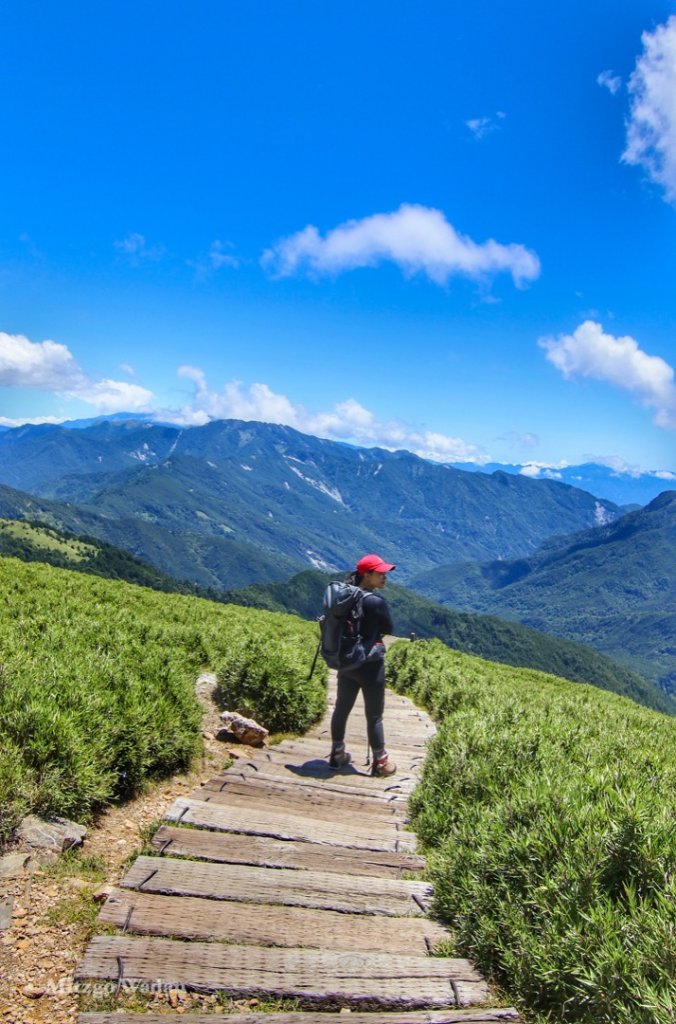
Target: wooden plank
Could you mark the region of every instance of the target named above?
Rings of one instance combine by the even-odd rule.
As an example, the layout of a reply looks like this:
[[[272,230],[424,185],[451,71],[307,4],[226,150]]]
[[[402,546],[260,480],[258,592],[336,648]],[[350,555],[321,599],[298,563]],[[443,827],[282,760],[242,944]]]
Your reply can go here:
[[[273,744],[265,749],[274,750],[281,750],[288,753],[304,750],[309,750],[317,756],[329,757],[331,744],[329,738],[304,736],[297,739],[286,740]],[[386,736],[388,750],[401,756],[424,760],[428,739],[413,740],[407,740],[403,731],[395,734],[388,732]],[[366,751],[367,743],[366,738],[362,735],[357,740],[355,745],[357,752]]]
[[[265,837],[169,826],[161,826],[152,839],[152,847],[173,857],[201,858],[217,862],[250,864],[265,867],[282,867],[299,870],[313,870],[343,874],[358,874],[389,878],[399,878],[408,872],[421,872],[426,862],[423,857],[410,853],[356,850],[343,847],[333,847],[305,842],[283,841]]]
[[[173,802],[164,819],[216,830],[268,836],[273,838],[313,842],[333,846],[342,846],[359,849],[415,852],[415,836],[410,832],[399,830],[395,824],[375,823],[372,829],[358,825],[309,820],[300,816],[274,813],[258,809],[245,815],[239,809],[213,805],[207,802],[181,798]]]
[[[472,1007],[467,1009],[421,1010],[410,1012],[391,1012],[351,1013],[349,1024],[497,1024],[501,1022],[519,1022],[519,1016],[515,1008],[500,1008],[484,1009]],[[79,1024],[167,1024],[167,1014],[144,1014],[140,1019],[138,1014],[112,1011],[79,1014],[78,1019]],[[264,1019],[267,1024],[345,1024],[345,1014],[315,1011],[315,1012],[266,1013]],[[186,1013],[181,1017],[183,1024],[263,1024],[260,1012],[247,1014],[202,1014]]]
[[[435,944],[449,938],[449,933],[439,925],[425,918],[402,918],[344,913],[293,906],[273,906],[231,901],[225,909],[217,900],[182,896],[148,895],[142,892],[116,889],[111,893],[99,916],[99,923],[118,927],[130,934],[153,934],[185,939],[228,941],[238,944],[253,944],[270,946],[328,948],[335,950],[358,950],[427,956]]]
[[[309,763],[314,764],[321,762],[327,770],[330,752],[323,743],[312,745],[308,744],[304,746],[299,743],[291,749],[286,749],[280,745],[262,748],[251,757],[257,761],[268,760],[273,763],[290,764],[297,766]],[[422,750],[418,752],[411,750],[403,751],[388,747],[393,759],[402,772],[419,772],[424,761],[425,754]],[[356,748],[351,751],[354,759],[353,764],[365,772],[368,770],[365,760],[366,751],[364,747],[363,753]]]
[[[281,868],[262,868],[238,864],[216,864],[211,862],[139,856],[120,882],[122,887],[158,893],[207,897],[214,900],[232,900],[246,902],[311,907],[357,914],[382,914],[390,916],[421,915],[431,899],[432,887],[428,883],[401,879],[385,879]]]
[[[248,766],[253,770],[272,771],[289,779],[298,778],[330,779],[337,785],[344,784],[352,788],[363,789],[371,792],[380,790],[405,794],[410,794],[417,783],[417,772],[397,761],[398,768],[397,774],[386,779],[373,778],[368,767],[353,763],[343,770],[335,771],[330,769],[327,760],[279,752],[274,754],[269,751],[265,751],[237,763],[238,770],[243,770]]]
[[[417,1011],[389,1012],[351,1013],[350,1024],[495,1024],[499,1022],[519,1022],[519,1016],[515,1008],[497,1008],[483,1009],[476,1006],[464,1009],[430,1010],[422,1009]],[[136,1013],[103,1012],[82,1013],[78,1017],[79,1024],[167,1024],[167,1014],[144,1014],[141,1021]],[[312,1012],[293,1012],[265,1013],[265,1021],[269,1024],[345,1024],[344,1014],[316,1011]],[[186,1013],[181,1019],[188,1024],[261,1024],[261,1013],[245,1014],[200,1014]]]
[[[187,794],[188,798],[247,810],[257,808],[265,809],[323,820],[342,821],[366,825],[378,820],[395,821],[404,824],[409,820],[404,808],[392,806],[383,801],[379,803],[362,801],[349,795],[343,796],[337,793],[323,795],[314,790],[300,791],[291,787],[277,787],[249,785],[247,781],[233,776],[232,780],[210,781]]]
[[[118,979],[121,974],[129,982],[171,984],[202,992],[226,991],[235,998],[251,997],[296,998],[321,1004],[400,1009],[420,1007],[447,1007],[455,1001],[462,1006],[486,1002],[489,994],[485,983],[468,961],[458,959],[331,951],[285,949],[173,940],[155,938],[145,939],[114,936],[95,936],[89,944],[75,975],[76,979]]]
[[[235,782],[286,793],[302,793],[315,790],[317,795],[328,798],[334,796],[355,798],[365,809],[381,805],[394,806],[407,810],[407,796],[395,791],[390,793],[379,787],[374,786],[352,789],[340,778],[337,785],[333,781],[333,773],[325,778],[317,779],[286,775],[273,775],[263,770],[253,771],[240,770],[237,762],[214,776],[204,785],[216,788]]]
[[[327,762],[313,760],[297,767],[289,762],[275,763],[271,761],[250,758],[245,761],[240,759],[227,771],[247,776],[253,773],[260,779],[268,778],[282,781],[286,784],[300,783],[317,786],[326,787],[338,792],[344,791],[353,795],[376,796],[386,797],[395,794],[406,798],[416,786],[416,778],[411,773],[399,773],[387,779],[373,778],[367,770],[359,765],[352,765],[347,769],[336,771],[329,770]]]

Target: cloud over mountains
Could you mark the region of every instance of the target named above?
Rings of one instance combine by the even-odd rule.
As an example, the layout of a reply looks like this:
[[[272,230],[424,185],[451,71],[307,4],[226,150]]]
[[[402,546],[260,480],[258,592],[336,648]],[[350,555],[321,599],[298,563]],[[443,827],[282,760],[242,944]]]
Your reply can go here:
[[[421,272],[437,285],[446,285],[451,278],[459,276],[480,280],[505,272],[509,273],[518,288],[539,277],[540,263],[536,253],[520,244],[501,244],[492,239],[480,244],[457,232],[440,210],[413,204],[403,204],[393,213],[380,213],[341,224],[322,237],[315,226],[309,225],[302,230],[281,240],[263,254],[263,265],[274,275],[282,277],[304,272],[315,276],[334,275],[357,268],[374,267],[385,262],[394,262],[407,277]]]
[[[659,356],[652,356],[643,351],[631,336],[615,337],[604,332],[601,324],[587,319],[573,333],[541,338],[538,343],[546,352],[547,359],[567,378],[589,378],[603,381],[631,393],[643,404],[655,410],[655,424],[661,427],[676,429],[676,387],[673,368]]]

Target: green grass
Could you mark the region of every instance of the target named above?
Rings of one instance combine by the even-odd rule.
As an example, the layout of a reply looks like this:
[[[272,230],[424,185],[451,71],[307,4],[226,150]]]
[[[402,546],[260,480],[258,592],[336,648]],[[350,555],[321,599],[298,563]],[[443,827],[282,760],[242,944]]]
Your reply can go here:
[[[197,598],[163,594],[148,589],[9,558],[0,558],[0,844],[7,841],[22,815],[29,812],[87,820],[99,808],[137,793],[148,780],[187,770],[199,747],[201,712],[194,693],[195,677],[203,667],[218,671],[229,709],[255,715],[270,730],[302,731],[320,717],[326,704],[325,673],[321,667],[310,682],[306,681],[316,643],[316,627],[292,617],[216,604]]]
[[[541,1020],[595,1024],[673,1024],[675,1008],[673,980],[676,975],[676,734],[672,719],[597,689],[460,655],[435,641],[394,645],[388,656],[389,682],[428,708],[441,723],[413,800],[413,824],[426,847],[440,916],[452,929],[462,950]]]

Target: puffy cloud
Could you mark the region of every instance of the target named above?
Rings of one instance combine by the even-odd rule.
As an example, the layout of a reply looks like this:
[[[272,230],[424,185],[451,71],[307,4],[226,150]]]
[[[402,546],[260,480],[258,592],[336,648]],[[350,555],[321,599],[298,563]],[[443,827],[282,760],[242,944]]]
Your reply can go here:
[[[458,233],[439,210],[418,205],[403,204],[397,211],[349,221],[335,228],[322,237],[315,226],[309,225],[301,231],[282,240],[263,254],[262,263],[274,274],[281,277],[304,271],[317,275],[338,273],[362,267],[372,267],[387,261],[396,263],[406,276],[424,272],[434,283],[444,286],[453,275],[482,280],[502,272],[509,272],[518,288],[539,277],[540,265],[537,254],[519,244],[504,245],[491,239],[481,244]]]
[[[608,89],[608,91],[615,96],[622,86],[622,79],[609,70],[605,70],[598,75],[596,80],[599,85]]]
[[[631,336],[617,337],[604,333],[601,324],[587,319],[572,334],[541,338],[537,343],[546,351],[548,360],[567,378],[580,377],[601,380],[634,394],[643,404],[656,410],[654,420],[659,427],[676,428],[676,387],[673,368],[662,358],[645,353]]]
[[[95,379],[84,372],[65,345],[49,340],[36,343],[21,335],[11,335],[0,331],[0,387],[31,388],[55,393],[67,398],[75,398],[94,406],[99,413],[104,414],[120,411],[137,411],[147,409],[152,398],[152,392],[136,384],[108,379]],[[49,417],[44,422],[53,422]]]
[[[676,14],[653,31],[642,34],[643,52],[629,81],[629,89],[632,99],[627,129],[627,143],[622,159],[627,163],[644,167],[652,181],[663,187],[667,201],[676,202]]]
[[[194,383],[194,392],[188,405],[178,411],[163,410],[156,415],[188,426],[202,425],[212,419],[231,418],[283,424],[303,432],[326,438],[352,442],[366,446],[378,446],[390,449],[407,448],[424,458],[444,462],[471,460],[481,462],[487,461],[485,454],[479,447],[461,439],[429,431],[415,430],[398,421],[379,422],[373,413],[352,398],[336,404],[330,411],[313,413],[272,390],[266,383],[256,383],[246,387],[239,381],[231,381],[220,391],[209,390],[203,370],[192,366],[181,366],[178,372],[180,376]]]

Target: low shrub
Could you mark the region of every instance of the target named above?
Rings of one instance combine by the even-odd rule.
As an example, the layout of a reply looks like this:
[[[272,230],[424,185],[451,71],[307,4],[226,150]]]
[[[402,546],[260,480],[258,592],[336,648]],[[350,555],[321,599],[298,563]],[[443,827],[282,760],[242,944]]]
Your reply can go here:
[[[414,826],[428,849],[439,914],[452,926],[466,953],[516,997],[549,1020],[593,1024],[673,1024],[675,1007],[673,981],[676,976],[676,738],[672,719],[595,688],[463,656],[434,641],[394,645],[388,656],[389,682],[427,707],[440,721],[413,804]]]
[[[316,644],[316,627],[291,617],[212,603],[203,599],[165,594],[121,582],[105,580],[39,564],[0,557],[0,845],[8,840],[21,817],[29,811],[86,820],[96,809],[136,793],[147,780],[188,769],[199,742],[200,710],[193,687],[199,670],[237,663],[238,694],[245,695],[247,710],[271,728],[299,732],[321,716],[325,706],[325,673],[320,667],[311,683],[305,682]]]

